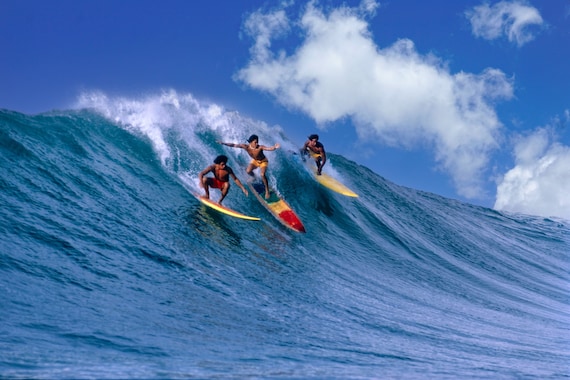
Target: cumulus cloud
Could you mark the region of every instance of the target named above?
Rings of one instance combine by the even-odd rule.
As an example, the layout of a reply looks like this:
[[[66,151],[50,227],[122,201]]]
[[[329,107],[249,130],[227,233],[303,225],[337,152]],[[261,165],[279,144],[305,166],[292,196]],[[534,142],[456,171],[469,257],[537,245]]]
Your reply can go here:
[[[528,4],[524,1],[501,1],[492,6],[486,3],[475,7],[469,10],[465,14],[471,24],[473,33],[476,37],[480,37],[489,40],[496,39],[505,35],[509,41],[521,46],[534,39],[534,33],[530,30],[533,25],[539,26],[543,24],[543,20],[538,10]]]
[[[539,128],[530,135],[517,138],[514,151],[515,166],[505,174],[498,186],[496,202],[494,206],[496,209],[542,216],[559,216],[570,220],[570,147],[557,143],[550,128]]]
[[[488,68],[481,73],[452,73],[436,56],[419,54],[410,39],[402,39],[382,48],[376,45],[370,32],[367,19],[373,17],[377,9],[377,2],[364,0],[358,8],[340,7],[325,12],[310,2],[299,20],[290,21],[283,9],[268,13],[256,12],[250,16],[244,25],[244,31],[254,38],[250,62],[236,74],[236,78],[255,89],[269,93],[285,106],[303,111],[323,127],[329,122],[350,117],[360,138],[370,142],[410,148],[419,144],[432,146],[439,167],[450,174],[459,194],[470,199],[483,196],[482,179],[492,151],[498,147],[501,125],[493,107],[495,101],[513,97],[513,84],[502,71]],[[272,50],[272,40],[295,27],[299,27],[302,42],[292,54]]]

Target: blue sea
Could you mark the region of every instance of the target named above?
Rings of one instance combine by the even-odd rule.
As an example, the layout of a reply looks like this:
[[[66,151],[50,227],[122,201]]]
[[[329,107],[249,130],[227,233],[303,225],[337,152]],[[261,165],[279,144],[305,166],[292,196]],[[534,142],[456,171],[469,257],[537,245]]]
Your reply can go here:
[[[570,378],[570,221],[505,213],[401,186],[334,152],[329,152],[328,172],[358,193],[360,198],[348,198],[330,191],[318,184],[293,151],[304,142],[290,140],[284,127],[272,126],[223,107],[171,92],[142,99],[111,98],[103,94],[84,95],[76,107],[33,115],[0,109],[0,379],[566,379]],[[245,213],[260,217],[261,221],[239,220],[204,207],[191,193],[198,190],[198,173],[220,154],[226,154],[238,177],[245,183],[248,158],[243,150],[221,146],[215,141],[243,142],[252,132],[259,135],[261,144],[281,143],[281,148],[269,153],[269,180],[298,214],[308,231],[300,234],[284,227],[250,194],[247,198],[235,184],[223,204]]]

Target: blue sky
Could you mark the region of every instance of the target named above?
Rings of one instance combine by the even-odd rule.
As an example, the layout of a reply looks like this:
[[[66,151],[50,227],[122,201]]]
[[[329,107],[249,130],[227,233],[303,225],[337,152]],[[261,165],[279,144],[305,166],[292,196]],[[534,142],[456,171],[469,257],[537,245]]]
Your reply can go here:
[[[342,155],[369,168],[395,183],[488,207],[537,215],[570,217],[570,73],[570,0],[496,1],[401,0],[379,1],[229,1],[65,0],[55,1],[1,0],[0,5],[0,108],[32,113],[71,108],[82,92],[98,90],[110,95],[137,97],[171,88],[284,129],[287,135],[301,146],[308,134],[318,132],[328,151]]]

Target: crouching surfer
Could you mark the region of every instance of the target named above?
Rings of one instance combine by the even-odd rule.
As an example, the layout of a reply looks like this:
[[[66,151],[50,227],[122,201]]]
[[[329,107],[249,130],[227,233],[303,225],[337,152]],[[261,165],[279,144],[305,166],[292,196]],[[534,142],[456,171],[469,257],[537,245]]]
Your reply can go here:
[[[203,171],[199,173],[199,180],[201,185],[205,192],[205,197],[210,199],[209,188],[221,189],[221,197],[217,203],[221,205],[223,200],[226,196],[230,187],[229,178],[231,177],[234,181],[242,190],[246,196],[248,196],[248,192],[234,173],[231,167],[227,166],[228,157],[224,155],[219,155],[214,160],[214,164],[208,166]],[[214,177],[205,177],[209,172],[213,173]]]

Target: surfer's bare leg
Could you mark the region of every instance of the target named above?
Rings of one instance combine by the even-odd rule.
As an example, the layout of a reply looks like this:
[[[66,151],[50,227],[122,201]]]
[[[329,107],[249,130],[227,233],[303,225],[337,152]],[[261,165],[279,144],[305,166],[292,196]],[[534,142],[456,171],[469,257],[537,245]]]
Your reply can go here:
[[[225,182],[221,190],[221,197],[218,202],[221,206],[223,200],[226,196],[228,192],[230,187],[230,183],[229,182]]]
[[[254,175],[253,170],[255,169],[254,165],[251,164],[250,163],[246,169],[246,172],[249,176],[254,177]]]
[[[322,169],[322,158],[319,156],[316,160],[317,170],[317,174],[320,175],[321,175]]]
[[[262,180],[263,183],[265,187],[265,198],[268,199],[270,198],[270,194],[268,185],[268,181],[265,174],[266,172],[267,167],[261,167],[260,169],[260,173]]]
[[[209,177],[203,177],[201,184],[201,187],[204,189],[205,193],[205,198],[209,199]]]

